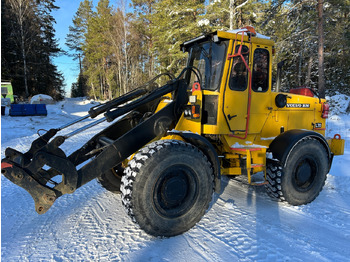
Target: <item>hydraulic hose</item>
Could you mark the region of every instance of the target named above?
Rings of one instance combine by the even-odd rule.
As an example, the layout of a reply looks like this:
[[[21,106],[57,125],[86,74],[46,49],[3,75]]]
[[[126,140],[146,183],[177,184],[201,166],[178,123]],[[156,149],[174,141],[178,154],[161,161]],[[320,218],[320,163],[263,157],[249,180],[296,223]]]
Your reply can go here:
[[[88,112],[91,118],[94,118],[102,113],[103,113],[122,104],[123,104],[138,97],[146,94],[156,89],[155,85],[153,85],[156,80],[163,76],[167,76],[171,79],[174,79],[174,76],[170,73],[166,72],[168,73],[163,73],[158,75],[146,83],[131,91],[115,99],[104,104],[99,105],[95,107],[92,107]]]

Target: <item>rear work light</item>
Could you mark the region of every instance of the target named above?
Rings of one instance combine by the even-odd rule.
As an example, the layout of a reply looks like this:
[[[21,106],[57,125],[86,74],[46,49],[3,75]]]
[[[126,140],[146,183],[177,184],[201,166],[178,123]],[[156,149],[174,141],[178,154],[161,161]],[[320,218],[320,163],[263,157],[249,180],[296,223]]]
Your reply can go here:
[[[322,104],[322,118],[328,118],[329,112],[329,104],[326,102]]]

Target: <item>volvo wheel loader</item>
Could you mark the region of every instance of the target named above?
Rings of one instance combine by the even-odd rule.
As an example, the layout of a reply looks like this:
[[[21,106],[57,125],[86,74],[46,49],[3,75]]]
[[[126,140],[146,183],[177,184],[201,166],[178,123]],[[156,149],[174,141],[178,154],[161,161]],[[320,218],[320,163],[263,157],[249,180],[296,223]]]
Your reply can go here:
[[[78,188],[96,178],[108,190],[121,193],[122,202],[129,216],[146,232],[155,236],[175,236],[188,230],[198,222],[207,210],[214,192],[220,192],[220,180],[222,175],[236,176],[245,175],[249,184],[264,185],[271,196],[292,205],[302,205],[313,201],[322,190],[334,155],[343,154],[344,142],[339,135],[330,139],[324,138],[329,107],[325,99],[319,98],[309,88],[295,89],[288,93],[279,92],[280,79],[272,91],[272,61],[274,53],[274,42],[259,34],[251,26],[242,29],[229,32],[219,31],[201,36],[183,43],[180,48],[188,54],[187,67],[176,77],[170,74],[162,74],[137,89],[104,104],[91,108],[86,116],[56,129],[51,129],[34,141],[28,152],[22,153],[7,147],[1,167],[2,174],[14,183],[28,191],[34,200],[36,213],[44,214],[61,195],[73,193]],[[104,121],[111,122],[110,126],[102,130],[71,155],[67,156],[60,147],[68,138]],[[62,135],[64,129],[88,118],[94,118],[101,114],[105,115],[84,127]],[[156,80],[165,75],[170,80],[162,87],[157,87]]]

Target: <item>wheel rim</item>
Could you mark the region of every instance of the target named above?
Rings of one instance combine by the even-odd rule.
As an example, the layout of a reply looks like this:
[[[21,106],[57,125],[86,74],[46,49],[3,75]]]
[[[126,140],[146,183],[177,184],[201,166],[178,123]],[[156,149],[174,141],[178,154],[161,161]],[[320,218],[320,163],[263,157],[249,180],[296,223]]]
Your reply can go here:
[[[308,190],[313,187],[318,170],[316,161],[311,157],[306,157],[302,158],[298,163],[295,169],[293,179],[293,183],[295,187],[298,191],[303,192]]]
[[[175,218],[180,216],[188,212],[194,204],[198,194],[197,180],[195,172],[189,167],[184,165],[174,165],[174,166],[167,168],[159,177],[155,185],[153,196],[153,203],[158,213],[165,217],[171,218]]]

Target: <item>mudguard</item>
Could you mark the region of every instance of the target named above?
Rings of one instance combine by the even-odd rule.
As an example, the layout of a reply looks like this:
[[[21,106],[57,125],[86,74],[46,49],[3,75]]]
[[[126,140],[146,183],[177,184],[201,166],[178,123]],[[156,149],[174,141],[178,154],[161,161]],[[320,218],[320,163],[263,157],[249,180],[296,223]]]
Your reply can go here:
[[[324,146],[328,156],[329,160],[329,169],[330,169],[333,157],[333,155],[325,138],[320,134],[316,132],[307,130],[293,129],[294,130],[289,130],[281,134],[275,138],[269,147],[269,151],[273,153],[273,158],[278,160],[284,165],[291,151],[296,144],[301,140],[306,137],[310,137],[316,139]]]
[[[213,145],[205,138],[204,137],[194,133],[188,132],[172,131],[168,131],[168,134],[175,135],[177,135],[181,137],[187,142],[199,148],[207,157],[213,166],[215,178],[214,177],[215,191],[216,193],[220,193],[221,187],[221,175],[220,162],[216,151]]]

